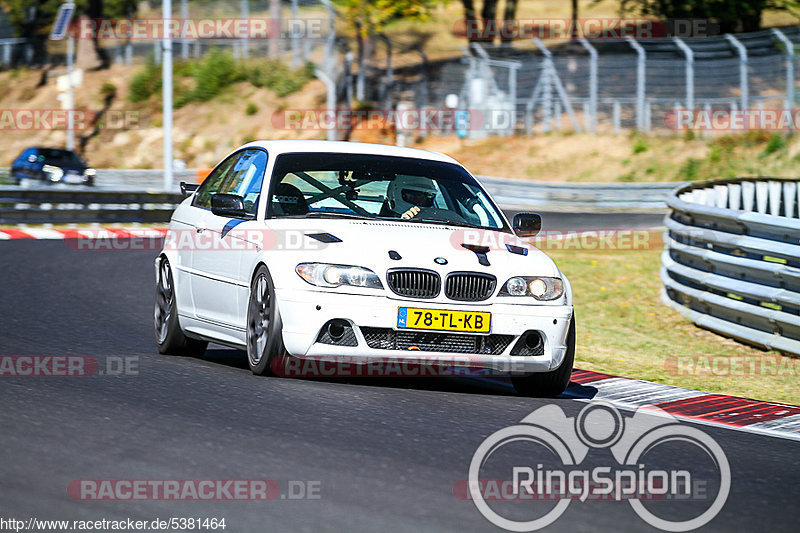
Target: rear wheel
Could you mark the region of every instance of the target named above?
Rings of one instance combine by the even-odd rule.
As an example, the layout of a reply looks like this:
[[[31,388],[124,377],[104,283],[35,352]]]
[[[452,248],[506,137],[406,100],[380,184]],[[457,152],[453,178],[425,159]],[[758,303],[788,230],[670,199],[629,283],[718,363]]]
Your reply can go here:
[[[551,371],[526,375],[511,376],[512,384],[518,393],[525,396],[548,397],[554,397],[564,392],[569,384],[574,362],[575,348],[575,318],[574,313],[570,323],[567,338],[567,351],[561,365],[556,369]]]
[[[282,324],[276,300],[273,282],[268,269],[262,264],[257,270],[252,281],[248,308],[247,323],[247,348],[248,362],[252,372],[257,375],[280,375],[287,356],[282,338]]]
[[[163,354],[197,356],[202,355],[206,350],[208,342],[193,339],[185,336],[179,325],[175,296],[173,278],[169,262],[166,258],[162,258],[159,266],[157,280],[154,314],[155,335],[158,351]]]

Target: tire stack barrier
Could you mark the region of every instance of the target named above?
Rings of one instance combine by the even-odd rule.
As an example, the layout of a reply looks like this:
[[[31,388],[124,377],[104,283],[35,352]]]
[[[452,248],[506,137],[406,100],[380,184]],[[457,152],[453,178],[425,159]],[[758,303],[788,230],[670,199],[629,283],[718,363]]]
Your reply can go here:
[[[756,346],[796,355],[800,353],[800,180],[769,178],[736,178],[681,186],[667,196],[670,211],[665,218],[664,248],[660,275],[663,283],[662,300],[700,326]]]

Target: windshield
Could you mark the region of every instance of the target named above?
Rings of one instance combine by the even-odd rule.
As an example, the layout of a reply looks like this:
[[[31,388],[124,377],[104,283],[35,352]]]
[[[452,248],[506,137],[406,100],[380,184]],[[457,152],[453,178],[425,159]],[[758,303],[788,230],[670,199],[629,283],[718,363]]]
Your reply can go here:
[[[509,231],[499,211],[476,181],[461,167],[454,164],[420,159],[358,154],[320,153],[281,154],[276,160],[272,181],[268,217],[353,217],[373,219],[391,219],[449,224]]]
[[[51,149],[39,149],[39,160],[51,165],[73,167],[82,167],[84,164],[82,160],[73,152],[67,150]]]

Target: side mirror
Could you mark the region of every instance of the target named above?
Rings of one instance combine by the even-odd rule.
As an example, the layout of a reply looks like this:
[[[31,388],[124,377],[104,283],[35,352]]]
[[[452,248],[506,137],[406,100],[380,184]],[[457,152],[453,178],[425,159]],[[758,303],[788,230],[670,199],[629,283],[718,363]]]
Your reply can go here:
[[[247,219],[253,219],[254,215],[246,211],[244,205],[244,199],[240,196],[234,194],[222,193],[217,193],[212,195],[211,200],[211,212],[216,215],[230,218]]]
[[[538,234],[541,229],[541,215],[534,213],[517,213],[513,218],[513,229],[518,237],[532,237]]]
[[[190,184],[181,180],[180,185],[180,190],[184,198],[191,195],[196,191],[199,186],[198,184]]]

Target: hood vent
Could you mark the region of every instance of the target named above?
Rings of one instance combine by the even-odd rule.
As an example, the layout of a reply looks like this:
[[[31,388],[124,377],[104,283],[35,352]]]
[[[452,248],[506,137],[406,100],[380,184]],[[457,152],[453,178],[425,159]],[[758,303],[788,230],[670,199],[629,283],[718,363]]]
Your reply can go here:
[[[330,233],[314,233],[312,234],[306,234],[307,237],[314,239],[320,242],[327,243],[335,243],[342,242],[342,240],[335,236]]]

